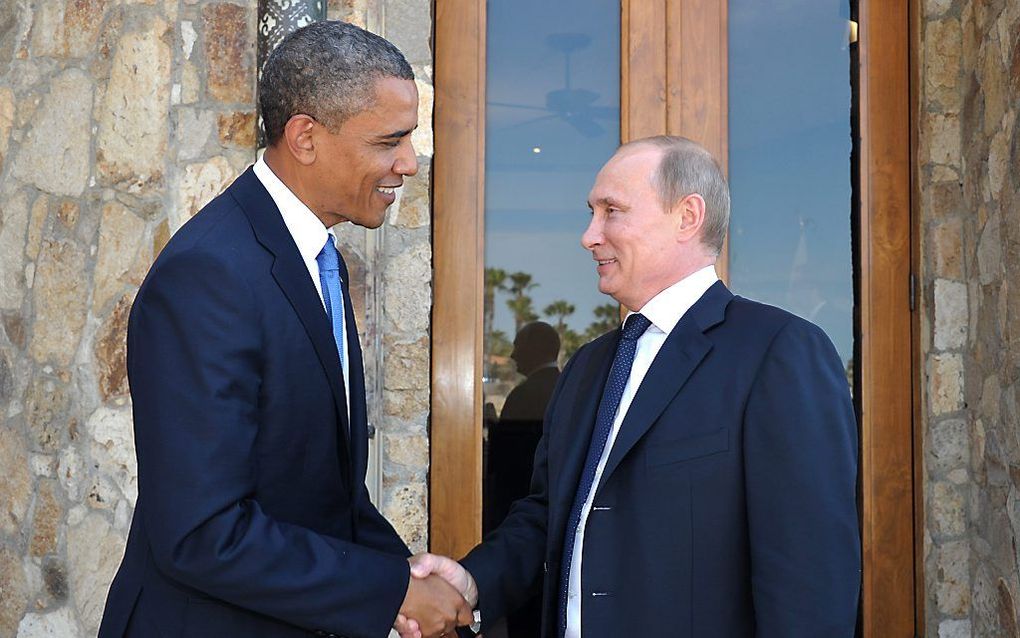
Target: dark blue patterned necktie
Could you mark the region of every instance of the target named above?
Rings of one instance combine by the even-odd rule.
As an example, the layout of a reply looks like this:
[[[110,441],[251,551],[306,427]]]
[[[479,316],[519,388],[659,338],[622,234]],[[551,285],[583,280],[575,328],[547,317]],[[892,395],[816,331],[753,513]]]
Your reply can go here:
[[[583,507],[593,487],[596,471],[606,446],[624,390],[629,378],[636,350],[637,340],[652,323],[641,314],[632,314],[626,320],[598,409],[594,428],[583,470],[576,492],[564,538],[564,550],[561,556],[560,619],[560,636],[564,635],[566,629],[570,571],[576,533],[580,524]]]

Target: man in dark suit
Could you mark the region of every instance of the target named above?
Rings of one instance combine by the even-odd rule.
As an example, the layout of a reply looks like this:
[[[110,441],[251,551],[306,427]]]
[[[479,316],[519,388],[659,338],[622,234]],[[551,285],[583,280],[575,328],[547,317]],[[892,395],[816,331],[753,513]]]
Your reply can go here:
[[[334,233],[343,222],[378,228],[404,179],[418,171],[410,136],[417,123],[418,96],[411,69],[399,51],[386,40],[348,24],[322,21],[290,34],[268,59],[259,95],[269,145],[264,156],[174,235],[153,265],[135,300],[128,328],[128,371],[132,395],[139,480],[139,494],[123,562],[110,590],[99,636],[276,637],[317,635],[371,638],[386,636],[400,614],[413,615],[430,632],[453,628],[458,612],[462,623],[471,619],[462,596],[441,579],[410,579],[407,546],[369,500],[365,484],[368,442],[363,368],[345,264],[336,249]]]
[[[429,554],[415,559],[414,576],[439,572],[479,607],[484,627],[516,607],[533,585],[543,580],[543,637],[671,636],[680,638],[853,637],[861,577],[856,501],[857,427],[842,366],[830,341],[817,326],[784,311],[732,295],[713,271],[728,225],[729,197],[725,180],[709,152],[684,138],[655,137],[626,144],[601,170],[588,199],[593,218],[581,241],[596,261],[600,290],[622,303],[628,315],[622,328],[585,345],[565,366],[545,417],[545,433],[537,449],[530,496],[517,502],[501,526],[459,563]]]
[[[516,363],[517,371],[527,377],[506,396],[498,421],[489,427],[485,495],[483,506],[483,533],[492,530],[506,517],[513,502],[528,494],[535,450],[541,437],[543,417],[559,376],[558,358],[561,342],[557,330],[545,321],[535,321],[524,325],[516,335],[510,357]],[[506,634],[508,638],[532,638],[540,634],[541,600],[537,593],[516,611],[508,615],[506,621]]]

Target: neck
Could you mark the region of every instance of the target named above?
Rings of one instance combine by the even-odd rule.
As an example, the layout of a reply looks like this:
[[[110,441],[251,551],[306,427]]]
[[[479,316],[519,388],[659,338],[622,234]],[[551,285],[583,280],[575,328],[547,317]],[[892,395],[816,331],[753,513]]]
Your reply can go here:
[[[316,208],[308,194],[310,190],[306,184],[301,165],[294,161],[287,153],[285,149],[281,149],[277,144],[266,148],[263,157],[266,164],[287,188],[328,228],[335,224],[337,220],[331,220]]]

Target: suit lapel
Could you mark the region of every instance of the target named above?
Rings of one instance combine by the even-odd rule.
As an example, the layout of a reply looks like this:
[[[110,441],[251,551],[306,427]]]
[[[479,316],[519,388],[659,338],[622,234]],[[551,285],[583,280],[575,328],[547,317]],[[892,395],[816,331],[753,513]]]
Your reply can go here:
[[[550,502],[553,518],[550,522],[552,533],[562,535],[565,523],[563,516],[571,506],[591,440],[597,409],[609,372],[620,334],[618,330],[592,343],[591,352],[581,372],[581,378],[572,411],[557,429],[550,443],[550,464],[552,468],[550,486]]]
[[[330,326],[321,301],[306,267],[274,201],[249,167],[228,190],[247,215],[259,242],[275,256],[271,274],[291,304],[304,327],[327,377],[332,391],[342,431],[338,437],[341,446],[342,468],[349,471],[349,454],[346,400],[338,355]]]
[[[345,327],[348,355],[348,371],[350,390],[350,437],[354,477],[353,484],[359,486],[364,483],[364,479],[367,468],[368,444],[366,395],[365,390],[363,360],[355,317],[350,294],[349,273],[342,255],[339,259],[343,293]]]
[[[722,321],[726,306],[733,296],[721,282],[716,282],[685,314],[667,337],[646,374],[628,410],[613,446],[602,475],[599,487],[604,485],[623,459],[651,427],[669,404],[677,395],[712,347],[711,340],[703,333]]]

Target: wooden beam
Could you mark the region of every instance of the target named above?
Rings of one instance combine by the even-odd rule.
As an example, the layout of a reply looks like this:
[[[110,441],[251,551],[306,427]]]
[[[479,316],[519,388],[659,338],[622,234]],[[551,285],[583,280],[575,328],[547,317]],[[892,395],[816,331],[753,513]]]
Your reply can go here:
[[[484,207],[485,39],[485,3],[474,0],[435,0],[435,103],[434,112],[433,207],[435,292],[432,319],[432,355],[430,503],[430,549],[435,552],[459,558],[480,541],[482,502],[482,406],[481,401]]]

